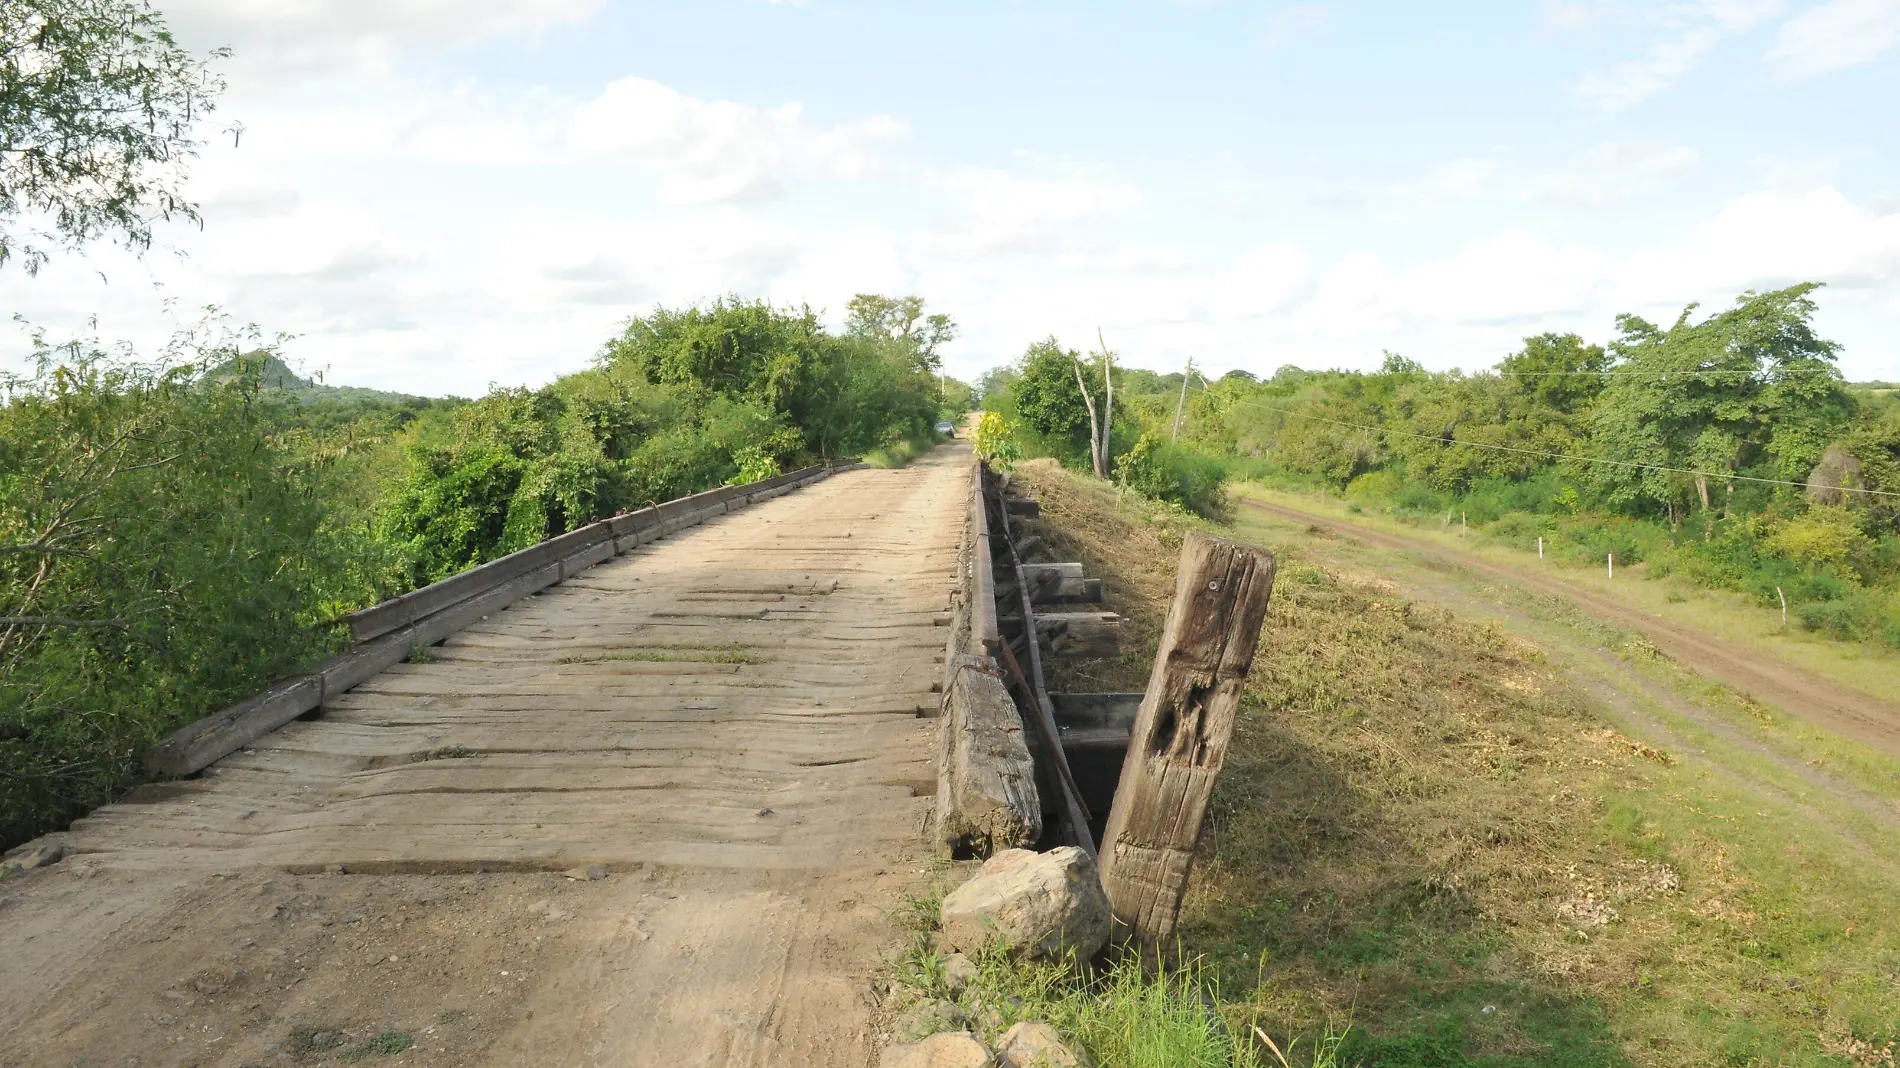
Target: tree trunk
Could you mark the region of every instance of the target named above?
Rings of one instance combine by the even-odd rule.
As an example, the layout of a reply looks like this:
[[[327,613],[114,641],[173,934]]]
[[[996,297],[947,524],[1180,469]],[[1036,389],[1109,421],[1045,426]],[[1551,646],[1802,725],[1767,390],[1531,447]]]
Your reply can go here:
[[[1177,441],[1184,415],[1185,396],[1193,371],[1192,363],[1190,359],[1184,369],[1182,385],[1177,402],[1177,409],[1174,420],[1171,435],[1171,441]]]
[[[1101,459],[1097,477],[1108,479],[1112,468],[1112,446],[1111,439],[1113,406],[1112,357],[1098,326],[1098,342],[1100,346],[1103,364],[1103,373],[1105,388],[1105,412],[1100,430],[1101,443],[1099,453]]]
[[[1101,445],[1102,436],[1096,408],[1092,395],[1083,377],[1079,360],[1072,360],[1076,381],[1081,392],[1088,412],[1090,425],[1090,453],[1093,472],[1097,478],[1107,480]]]
[[[1711,505],[1707,479],[1706,475],[1700,473],[1694,476],[1702,510],[1706,512],[1710,509]]]

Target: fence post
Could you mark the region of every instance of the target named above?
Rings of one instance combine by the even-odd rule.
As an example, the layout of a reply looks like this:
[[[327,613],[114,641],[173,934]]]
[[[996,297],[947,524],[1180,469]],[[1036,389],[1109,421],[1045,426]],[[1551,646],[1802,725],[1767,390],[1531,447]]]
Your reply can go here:
[[[1134,726],[1100,853],[1100,870],[1119,934],[1161,940],[1173,933],[1203,818],[1233,730],[1242,689],[1251,668],[1271,594],[1276,565],[1272,553],[1196,532],[1188,534],[1182,549],[1176,591],[1159,644],[1149,684]]]

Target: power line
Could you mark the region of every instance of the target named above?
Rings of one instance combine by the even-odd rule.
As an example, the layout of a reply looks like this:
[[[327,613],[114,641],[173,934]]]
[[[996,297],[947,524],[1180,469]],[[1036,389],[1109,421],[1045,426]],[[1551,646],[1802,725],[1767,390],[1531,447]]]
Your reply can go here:
[[[1475,377],[1485,375],[1504,377],[1608,377],[1663,378],[1673,376],[1757,375],[1770,376],[1757,369],[1701,369],[1644,371],[1620,370],[1532,371],[1511,371],[1493,368],[1466,371],[1460,367],[1444,371],[1423,370],[1419,373],[1430,375],[1444,375],[1462,373]],[[1337,373],[1349,373],[1375,375],[1388,372],[1377,371],[1365,372],[1303,371],[1303,373],[1319,376]],[[1856,385],[1843,380],[1844,385]]]
[[[1470,441],[1353,423],[1283,408],[1258,402],[1232,401],[1233,406],[1261,408],[1297,418],[1303,418],[1344,427],[1435,442],[1545,458],[1696,476],[1718,480],[1731,480],[1806,488],[1805,483],[1720,472],[1711,472],[1595,457],[1589,457]],[[1839,491],[1875,496],[1900,498],[1900,492],[1841,486]]]

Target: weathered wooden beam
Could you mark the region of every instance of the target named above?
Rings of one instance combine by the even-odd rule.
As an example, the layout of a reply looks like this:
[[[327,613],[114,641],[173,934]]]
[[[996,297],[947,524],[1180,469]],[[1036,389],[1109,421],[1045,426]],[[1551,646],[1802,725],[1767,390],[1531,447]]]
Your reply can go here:
[[[1035,604],[1070,603],[1100,603],[1102,596],[1101,580],[1084,578],[1081,563],[1073,562],[1054,563],[1024,564],[1022,570],[1024,578],[1030,585],[1032,599]]]
[[[1061,742],[1084,802],[1091,810],[1105,814],[1111,810],[1128,746],[1130,731],[1143,697],[1142,693],[1051,693],[1051,698]]]
[[[1270,552],[1194,532],[1184,542],[1174,597],[1156,655],[1149,685],[1139,710],[1104,837],[1100,869],[1118,931],[1151,941],[1172,935],[1205,812],[1232,733],[1243,686],[1252,667],[1273,584],[1276,562]]]
[[[1135,723],[1144,694],[1115,692],[1084,692],[1080,693],[1050,693],[1057,725],[1066,733],[1072,729],[1110,728],[1120,730],[1125,738]]]
[[[1052,655],[1068,657],[1111,657],[1118,654],[1121,617],[1114,612],[1034,612],[1033,617],[1039,644]],[[1021,615],[1000,618],[999,623],[1004,637],[1019,637],[1022,633]]]
[[[863,467],[855,463],[832,468],[812,467],[746,485],[723,487],[592,524],[348,616],[355,643],[350,650],[312,667],[306,674],[278,681],[259,694],[189,724],[152,746],[144,755],[145,766],[153,775],[189,775],[331,700],[409,656],[418,647],[432,645],[520,599],[581,572],[622,551],[719,514],[785,493],[840,472]]]
[[[979,463],[972,468],[973,485],[970,522],[974,533],[974,546],[971,563],[974,590],[971,617],[971,646],[991,655],[995,654],[1001,642],[998,619],[992,538],[989,525],[987,497],[983,485],[983,465]]]
[[[1052,743],[1044,748],[1063,816],[1063,836],[1067,843],[1079,847],[1092,858],[1098,853],[1089,823],[1090,813],[1084,803],[1064,750],[1056,739],[1058,734],[1042,668],[1038,641],[1025,641],[1028,669],[1024,687],[1036,718],[1039,733]],[[1012,534],[1010,517],[1006,509],[1001,509],[1002,531],[1011,573],[1017,583],[1019,610],[1028,627],[1033,629],[1036,616],[1022,571],[1024,560]],[[1012,657],[1006,643],[1001,650],[1005,658]]]
[[[762,500],[828,476],[832,469],[810,467],[750,484],[718,488],[590,524],[347,616],[353,642],[362,643],[404,627],[552,563],[596,548],[599,560],[611,555],[624,544],[629,548],[758,500]],[[848,470],[860,464],[835,469]]]
[[[1040,799],[1035,784],[1035,771],[1016,706],[987,656],[957,656],[945,696],[939,765],[936,831],[938,839],[955,852],[986,852],[1033,845],[1042,832]]]
[[[1050,594],[1037,597],[1037,604],[1100,604],[1103,600],[1103,585],[1100,579],[1086,578],[1081,581],[1079,589],[1073,593]]]

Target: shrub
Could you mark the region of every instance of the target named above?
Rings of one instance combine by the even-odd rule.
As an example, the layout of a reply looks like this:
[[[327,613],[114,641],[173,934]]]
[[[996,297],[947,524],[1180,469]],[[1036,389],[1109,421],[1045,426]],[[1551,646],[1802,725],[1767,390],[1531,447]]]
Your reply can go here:
[[[1800,515],[1785,520],[1775,527],[1762,543],[1768,553],[1817,569],[1840,575],[1852,574],[1857,565],[1865,565],[1875,546],[1860,530],[1858,516],[1845,507],[1816,505]]]
[[[1228,502],[1225,488],[1226,470],[1219,461],[1192,451],[1168,444],[1151,435],[1144,434],[1133,447],[1115,459],[1115,472],[1119,483],[1152,499],[1172,503],[1204,516],[1217,516],[1225,512]]]
[[[1551,518],[1514,510],[1503,515],[1484,528],[1483,533],[1487,538],[1510,543],[1519,548],[1535,542],[1538,537],[1550,535],[1557,527]]]
[[[1020,457],[1022,450],[1012,434],[1013,429],[1003,415],[993,411],[986,411],[979,420],[975,431],[974,448],[978,456],[995,468],[1008,471]]]
[[[139,780],[142,750],[181,725],[243,696],[336,644],[320,608],[342,597],[334,585],[360,547],[325,536],[322,485],[312,471],[288,466],[269,440],[275,414],[252,373],[207,380],[205,366],[232,358],[231,343],[190,334],[180,338],[159,365],[137,365],[87,345],[41,350],[34,375],[4,380],[8,403],[0,407],[0,594],[0,615],[14,621],[0,628],[0,848],[31,837],[98,805]]]

